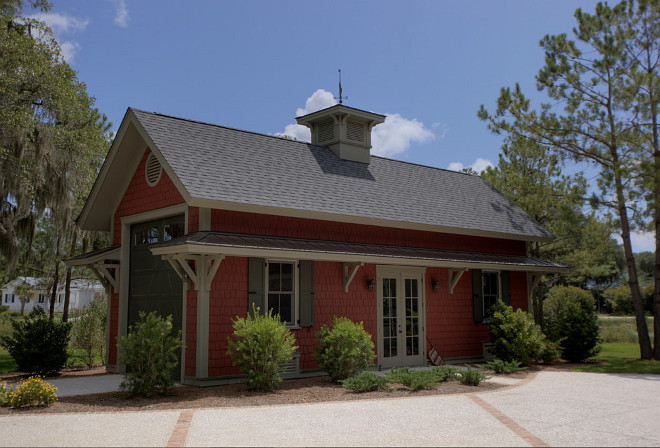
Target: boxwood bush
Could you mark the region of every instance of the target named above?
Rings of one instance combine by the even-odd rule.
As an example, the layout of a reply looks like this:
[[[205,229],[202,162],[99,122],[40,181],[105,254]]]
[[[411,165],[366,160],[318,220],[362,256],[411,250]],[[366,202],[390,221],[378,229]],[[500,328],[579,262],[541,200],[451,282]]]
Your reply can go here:
[[[16,363],[20,371],[43,376],[55,376],[65,367],[68,357],[68,346],[70,337],[71,323],[52,321],[42,308],[37,307],[23,318],[14,318],[11,323],[12,331],[10,335],[0,337],[0,345],[5,347]]]
[[[144,312],[139,312],[139,321],[130,327],[127,335],[118,339],[118,345],[122,350],[119,357],[119,362],[126,365],[127,371],[120,386],[123,389],[128,390],[134,395],[149,397],[153,397],[165,395],[170,387],[174,386],[173,372],[178,364],[176,352],[181,346],[181,332],[175,335],[172,334],[172,316],[162,317],[155,311],[148,314]]]
[[[595,312],[595,301],[591,292],[572,286],[555,286],[550,291],[544,302],[544,315],[545,331],[550,339],[560,344],[561,355],[563,359],[574,362],[582,361],[594,356],[600,351],[600,343],[598,319]]]
[[[328,372],[334,382],[339,382],[356,375],[365,370],[374,363],[375,355],[373,342],[370,334],[364,330],[363,323],[356,323],[345,317],[338,317],[334,316],[329,326],[324,325],[315,335],[319,344],[315,352],[315,357],[320,368]]]
[[[488,324],[491,338],[496,356],[506,362],[518,361],[525,364],[532,359],[540,360],[548,362],[557,359],[559,355],[558,344],[550,341],[535,322],[531,315],[519,309],[514,312],[512,307],[505,304],[499,299],[492,309],[492,314]]]
[[[282,380],[281,376],[282,364],[291,360],[297,348],[295,344],[295,337],[281,320],[279,315],[273,315],[271,309],[264,315],[257,306],[245,319],[237,316],[233,323],[234,332],[232,338],[228,338],[227,354],[232,358],[232,362],[246,375],[244,381],[250,390],[265,391],[275,390]]]

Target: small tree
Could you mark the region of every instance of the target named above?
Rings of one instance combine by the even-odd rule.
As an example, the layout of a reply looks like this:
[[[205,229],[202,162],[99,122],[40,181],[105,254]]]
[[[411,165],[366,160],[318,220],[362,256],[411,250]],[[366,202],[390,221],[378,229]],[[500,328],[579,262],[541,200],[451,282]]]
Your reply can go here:
[[[73,346],[84,350],[87,357],[86,363],[89,368],[95,365],[95,357],[100,357],[102,364],[104,361],[104,357],[106,341],[106,318],[107,314],[105,301],[101,299],[95,299],[83,308],[82,312],[73,324],[72,333],[72,340]]]
[[[142,396],[150,398],[167,394],[168,389],[174,385],[173,371],[178,364],[176,352],[181,346],[181,331],[176,336],[172,335],[172,316],[162,317],[155,311],[148,314],[144,312],[139,312],[139,321],[129,328],[128,335],[118,338],[118,346],[122,351],[119,358],[120,363],[125,364],[127,371],[120,386],[123,390],[128,390],[134,395]]]
[[[531,315],[519,309],[514,312],[512,307],[505,304],[499,299],[492,309],[492,315],[488,323],[491,339],[497,357],[507,362],[516,361],[526,363],[532,359],[551,361],[559,357],[557,345],[548,340],[546,335],[542,333],[540,326],[535,323]]]
[[[279,314],[273,315],[271,308],[267,314],[260,313],[259,307],[253,307],[253,311],[245,318],[237,317],[233,322],[234,333],[232,338],[228,338],[227,354],[232,358],[232,362],[246,375],[244,381],[250,390],[265,391],[275,390],[282,380],[281,376],[282,364],[291,360],[296,349],[294,336],[281,320]]]
[[[362,322],[356,323],[345,317],[338,317],[334,316],[329,326],[324,325],[315,335],[320,345],[316,348],[315,356],[320,368],[328,372],[334,382],[339,382],[356,375],[373,365],[375,356],[373,342],[370,334],[365,331]]]
[[[550,290],[548,296],[545,301],[544,312],[545,330],[548,337],[553,341],[561,344],[562,359],[574,362],[582,361],[596,355],[600,350],[599,326],[595,312],[595,302],[592,294],[588,291],[572,286],[556,286]]]
[[[19,300],[21,304],[21,308],[20,312],[21,316],[24,315],[25,306],[29,301],[35,297],[35,292],[33,286],[26,282],[24,282],[17,285],[14,291],[18,296]]]
[[[36,307],[23,319],[12,319],[12,327],[13,331],[11,335],[0,337],[0,345],[6,348],[17,364],[20,371],[45,376],[57,375],[65,365],[68,358],[68,346],[70,337],[71,323],[57,322],[49,319],[42,308]]]

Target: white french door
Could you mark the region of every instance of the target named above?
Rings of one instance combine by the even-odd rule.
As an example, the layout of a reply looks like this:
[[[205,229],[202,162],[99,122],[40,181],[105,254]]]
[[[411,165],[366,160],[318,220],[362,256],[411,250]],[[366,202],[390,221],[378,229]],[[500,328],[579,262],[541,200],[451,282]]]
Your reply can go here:
[[[424,365],[425,359],[424,268],[377,266],[378,321],[378,364],[385,368],[405,366]]]

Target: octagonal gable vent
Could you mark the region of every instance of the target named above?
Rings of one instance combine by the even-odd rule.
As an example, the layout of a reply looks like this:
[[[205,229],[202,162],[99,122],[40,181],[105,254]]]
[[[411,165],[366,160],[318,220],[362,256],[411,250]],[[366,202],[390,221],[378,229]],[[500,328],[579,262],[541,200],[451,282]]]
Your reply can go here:
[[[151,153],[148,157],[146,162],[145,169],[145,177],[148,185],[152,187],[156,185],[159,181],[161,177],[162,173],[162,166],[160,162],[154,154],[155,153]]]

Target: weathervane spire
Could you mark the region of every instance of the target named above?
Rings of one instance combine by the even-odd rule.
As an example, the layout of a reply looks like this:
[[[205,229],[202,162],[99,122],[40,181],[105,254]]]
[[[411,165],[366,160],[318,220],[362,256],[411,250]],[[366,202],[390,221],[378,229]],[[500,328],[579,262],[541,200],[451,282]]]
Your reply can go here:
[[[342,93],[341,76],[341,69],[338,69],[339,81],[339,94],[338,98],[334,98],[336,99],[340,102],[338,103],[341,104],[343,103],[343,99],[348,99],[348,96],[344,97]]]

